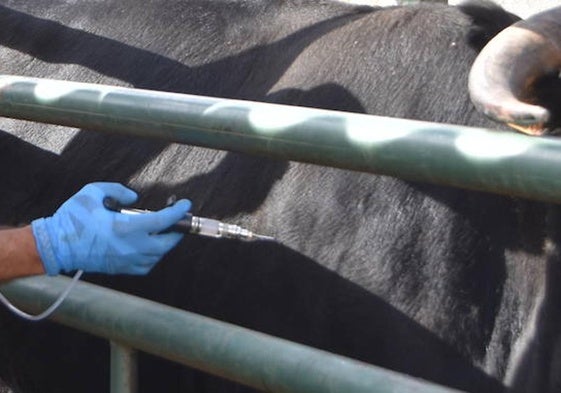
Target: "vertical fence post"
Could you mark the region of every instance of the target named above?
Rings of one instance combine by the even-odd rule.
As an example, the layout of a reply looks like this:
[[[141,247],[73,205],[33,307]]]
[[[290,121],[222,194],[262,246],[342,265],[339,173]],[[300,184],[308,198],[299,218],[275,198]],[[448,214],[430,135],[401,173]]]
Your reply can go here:
[[[110,354],[110,393],[137,393],[137,351],[129,347],[114,341],[110,341],[110,345],[111,349]]]

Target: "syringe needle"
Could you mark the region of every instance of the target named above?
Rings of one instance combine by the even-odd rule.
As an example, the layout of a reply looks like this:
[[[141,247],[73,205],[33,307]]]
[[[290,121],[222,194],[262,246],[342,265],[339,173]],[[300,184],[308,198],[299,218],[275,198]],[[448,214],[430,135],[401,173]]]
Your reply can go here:
[[[252,238],[253,236],[254,240],[271,241],[275,241],[275,238],[274,238],[270,236],[256,234],[252,234]]]

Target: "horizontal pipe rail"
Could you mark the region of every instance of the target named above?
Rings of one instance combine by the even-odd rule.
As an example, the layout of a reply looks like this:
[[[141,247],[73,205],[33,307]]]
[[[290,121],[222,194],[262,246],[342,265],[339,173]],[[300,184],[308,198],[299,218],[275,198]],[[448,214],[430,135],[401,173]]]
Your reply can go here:
[[[272,104],[213,98],[100,85],[0,75],[0,116],[162,139],[170,141],[331,166],[399,177],[410,180],[429,182],[561,203],[561,140],[553,138],[535,138],[509,132],[488,131],[484,129]]]
[[[59,323],[118,342],[120,347],[128,346],[262,390],[274,392],[282,392],[409,393],[451,393],[457,391],[343,357],[240,327],[91,284],[82,282],[78,284],[51,318]],[[20,307],[24,307],[31,312],[38,312],[53,302],[70,282],[68,278],[59,276],[55,277],[36,276],[11,281],[0,286],[0,290]],[[116,364],[122,363],[121,353],[114,353]],[[116,384],[126,384],[124,375]]]

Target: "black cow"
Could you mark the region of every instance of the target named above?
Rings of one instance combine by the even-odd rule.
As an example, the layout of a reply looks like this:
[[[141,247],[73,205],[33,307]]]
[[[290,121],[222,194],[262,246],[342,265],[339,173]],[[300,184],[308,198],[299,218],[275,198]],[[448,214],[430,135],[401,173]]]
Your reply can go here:
[[[103,277],[91,275],[87,279],[182,308],[472,392],[499,392],[510,386],[516,391],[551,392],[561,388],[558,344],[561,306],[556,282],[561,276],[559,264],[560,212],[556,206],[488,194],[402,181],[397,179],[160,142],[4,120],[1,124],[2,194],[1,224],[16,225],[50,213],[88,181],[121,181],[142,192],[141,207],[160,208],[170,195],[192,198],[196,213],[235,222],[277,238],[279,242],[246,243],[189,237],[146,277]],[[476,3],[460,7],[429,5],[380,9],[321,0],[120,0],[116,1],[48,0],[29,2],[3,0],[0,9],[0,73],[126,85],[151,89],[283,103],[478,126],[496,126],[474,110],[467,92],[467,74],[478,51],[494,34],[518,18],[490,4]],[[47,323],[33,325],[2,314],[0,377],[24,392],[101,391],[107,384],[107,347],[99,340]],[[146,356],[140,360],[140,384],[142,391],[243,391],[242,387]]]

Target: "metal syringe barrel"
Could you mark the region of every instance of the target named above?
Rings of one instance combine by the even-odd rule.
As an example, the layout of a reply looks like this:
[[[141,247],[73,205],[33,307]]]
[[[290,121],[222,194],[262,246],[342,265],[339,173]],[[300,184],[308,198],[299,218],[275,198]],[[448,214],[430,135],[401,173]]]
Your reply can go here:
[[[220,221],[212,219],[195,216],[187,213],[187,218],[179,222],[171,228],[173,231],[175,226],[184,227],[189,226],[189,233],[219,238],[223,237],[241,239],[250,239],[254,236],[252,232],[237,225],[224,223]]]
[[[216,238],[226,238],[244,240],[274,240],[270,237],[256,234],[248,230],[237,225],[225,223],[218,220],[197,216],[187,213],[185,217],[166,230],[166,232],[170,231]],[[131,208],[122,208],[117,201],[109,197],[104,199],[103,204],[107,209],[125,214],[142,214],[149,213],[152,211],[143,209]]]

